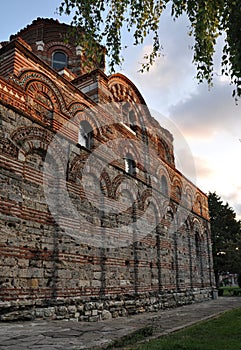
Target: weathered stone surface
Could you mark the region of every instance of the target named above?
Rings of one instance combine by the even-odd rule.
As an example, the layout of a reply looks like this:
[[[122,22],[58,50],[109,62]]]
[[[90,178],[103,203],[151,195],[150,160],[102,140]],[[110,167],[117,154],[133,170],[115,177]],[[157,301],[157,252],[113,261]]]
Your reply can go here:
[[[0,323],[0,342],[1,346],[4,350],[29,349],[54,350],[73,350],[80,349],[84,350],[99,349],[105,349],[108,347],[118,348],[117,344],[122,340],[127,338],[131,339],[133,334],[145,335],[145,341],[162,336],[194,324],[201,321],[216,317],[222,313],[236,308],[241,307],[241,297],[232,297],[228,298],[221,298],[202,303],[197,303],[185,306],[175,309],[162,310],[156,313],[148,313],[131,316],[125,319],[121,318],[109,319],[96,323],[76,322],[76,320],[67,322],[61,321],[41,320],[21,322]]]
[[[108,77],[99,69],[87,74],[73,42],[56,41],[55,33],[65,33],[68,26],[49,20],[39,19],[25,30],[20,31],[19,38],[0,48],[0,220],[0,312],[2,320],[42,318],[93,321],[158,310],[208,299],[213,295],[214,284],[207,197],[177,170],[175,166],[172,135],[152,118],[146,106],[142,112],[141,106],[144,102],[139,92],[127,78],[119,74]],[[64,51],[68,58],[69,67],[65,68],[62,76],[54,70],[51,62],[56,50]],[[37,50],[35,35],[39,30],[39,24],[43,30],[45,41],[42,45],[42,50]],[[87,124],[90,130],[81,135],[82,126]],[[99,108],[99,101],[108,103],[108,108]],[[116,140],[122,140],[120,146]],[[103,149],[108,144],[109,150]]]
[[[107,310],[103,310],[101,316],[102,320],[106,320],[111,318],[112,317],[111,313]]]

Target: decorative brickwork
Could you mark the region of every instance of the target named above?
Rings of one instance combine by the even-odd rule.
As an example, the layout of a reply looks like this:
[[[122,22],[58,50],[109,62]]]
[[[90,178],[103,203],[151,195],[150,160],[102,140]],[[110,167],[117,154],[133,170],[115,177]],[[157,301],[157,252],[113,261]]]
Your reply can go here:
[[[70,42],[66,44],[63,39],[69,27],[52,20],[38,19],[7,42],[3,42],[0,51],[0,197],[0,320],[41,318],[72,319],[93,321],[190,303],[211,298],[214,286],[207,196],[176,169],[173,151],[173,138],[170,132],[163,128],[150,114],[141,95],[133,83],[119,73],[107,77],[101,67],[91,72],[85,71],[79,61],[84,55]],[[51,67],[52,53],[59,50],[68,56],[68,69],[73,75],[66,76]],[[79,129],[82,122],[89,130]]]

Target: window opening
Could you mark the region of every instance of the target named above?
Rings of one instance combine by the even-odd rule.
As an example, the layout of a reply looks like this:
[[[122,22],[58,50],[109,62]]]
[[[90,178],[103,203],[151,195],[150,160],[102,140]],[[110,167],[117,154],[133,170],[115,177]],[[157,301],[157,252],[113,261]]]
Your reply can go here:
[[[168,196],[168,187],[166,178],[163,174],[161,177],[161,191],[163,195]]]
[[[91,148],[92,144],[93,135],[91,125],[86,121],[82,121],[80,124],[78,139],[78,143],[82,146],[83,146],[89,149]]]
[[[125,160],[125,170],[128,174],[133,175],[135,174],[136,166],[135,161],[134,161],[132,156],[130,155],[132,154],[127,154]]]
[[[133,110],[130,110],[128,115],[129,123],[130,128],[135,131],[134,128],[135,130],[135,114]]]
[[[180,200],[181,198],[181,188],[177,185],[175,189],[177,199]]]
[[[201,252],[200,240],[198,232],[196,232],[195,235],[195,242],[196,254],[198,261],[200,260]]]
[[[56,52],[54,52],[53,57],[52,64],[53,68],[59,70],[65,67],[67,67],[68,60],[67,56],[64,52],[58,51]]]

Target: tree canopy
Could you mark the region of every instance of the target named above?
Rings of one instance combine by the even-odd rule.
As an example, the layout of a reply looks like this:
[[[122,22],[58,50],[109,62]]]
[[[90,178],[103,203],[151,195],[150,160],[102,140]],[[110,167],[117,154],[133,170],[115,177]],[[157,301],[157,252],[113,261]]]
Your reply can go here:
[[[241,14],[241,2],[236,0],[134,0],[62,0],[59,7],[59,14],[73,15],[72,22],[73,27],[78,30],[77,38],[89,53],[96,52],[96,45],[93,39],[105,46],[110,59],[110,67],[113,72],[115,65],[121,64],[121,51],[124,45],[123,40],[123,31],[127,30],[133,38],[133,44],[136,45],[142,44],[147,36],[151,36],[152,40],[152,52],[145,56],[146,61],[143,64],[141,70],[148,70],[160,53],[161,49],[161,44],[159,38],[159,25],[162,13],[169,5],[171,8],[171,18],[176,19],[185,13],[190,21],[189,34],[194,37],[193,54],[193,61],[197,68],[197,77],[200,82],[207,81],[211,86],[213,78],[213,60],[215,49],[215,45],[219,36],[224,36],[223,52],[221,61],[222,73],[229,77],[230,81],[234,85],[233,96],[241,96],[241,28],[240,24]],[[83,34],[77,29],[84,28],[86,33],[85,39],[83,42]]]
[[[224,272],[237,273],[241,273],[241,230],[240,221],[236,221],[236,215],[233,209],[229,205],[228,203],[224,204],[219,196],[215,193],[209,193],[208,198],[210,216],[211,232],[212,237],[213,249],[214,271],[216,276],[220,273]]]

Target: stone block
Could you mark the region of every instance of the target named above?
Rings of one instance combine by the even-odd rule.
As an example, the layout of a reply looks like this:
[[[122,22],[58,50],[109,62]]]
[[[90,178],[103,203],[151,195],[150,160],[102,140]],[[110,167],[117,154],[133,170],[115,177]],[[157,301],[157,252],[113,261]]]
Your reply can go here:
[[[101,314],[101,316],[102,320],[106,320],[112,318],[112,315],[109,310],[103,310]]]

